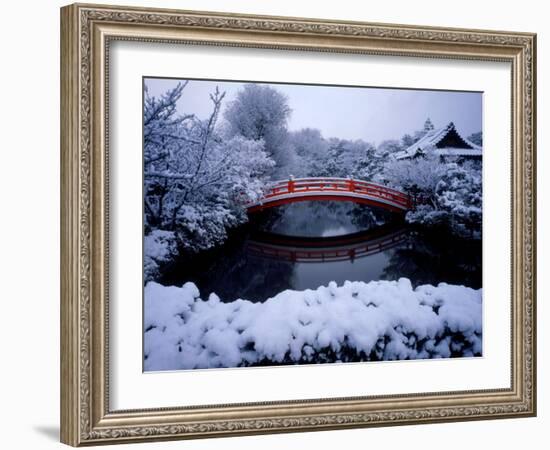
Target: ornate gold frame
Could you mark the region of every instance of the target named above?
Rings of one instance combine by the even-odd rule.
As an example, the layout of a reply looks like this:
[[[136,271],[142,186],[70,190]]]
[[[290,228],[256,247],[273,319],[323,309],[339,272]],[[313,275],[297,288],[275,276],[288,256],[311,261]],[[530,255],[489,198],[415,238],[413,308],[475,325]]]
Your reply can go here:
[[[535,136],[536,35],[527,33],[457,29],[228,14],[75,4],[61,9],[61,378],[61,441],[74,446],[152,440],[320,430],[328,429],[528,416],[536,415],[535,255]],[[153,410],[113,411],[109,409],[108,380],[108,279],[107,114],[107,70],[109,43],[113,40],[127,40],[209,44],[214,45],[445,58],[507,61],[512,65],[512,359],[512,383],[509,389],[312,400]]]

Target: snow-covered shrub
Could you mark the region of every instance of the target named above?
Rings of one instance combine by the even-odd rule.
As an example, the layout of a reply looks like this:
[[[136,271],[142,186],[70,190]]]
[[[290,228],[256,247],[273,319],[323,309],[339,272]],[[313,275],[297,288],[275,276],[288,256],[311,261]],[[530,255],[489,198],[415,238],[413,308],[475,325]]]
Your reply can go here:
[[[446,168],[445,164],[441,162],[438,156],[433,152],[428,151],[423,157],[401,160],[390,159],[384,166],[383,173],[384,180],[392,187],[403,190],[414,196],[422,196],[427,202],[432,202],[435,196],[436,187]]]
[[[181,210],[176,221],[176,225],[178,241],[182,249],[189,252],[195,252],[211,248],[218,244],[222,243],[226,238],[228,229],[244,221],[245,219],[236,215],[240,211],[232,211],[228,205],[221,203],[185,205]]]
[[[442,177],[436,188],[436,193],[437,203],[441,211],[447,212],[448,222],[455,234],[466,237],[481,237],[482,210],[482,175],[481,170],[477,170],[470,166],[460,166],[456,164],[449,164],[447,170]]]
[[[437,227],[447,227],[453,234],[463,237],[481,238],[482,208],[482,171],[480,162],[465,162],[461,163],[441,161],[439,157],[432,152],[428,152],[424,157],[402,160],[391,160],[384,167],[383,179],[391,186],[409,193],[417,202],[416,208],[405,215],[407,222],[424,226]]]
[[[145,283],[155,279],[159,274],[159,270],[162,265],[171,261],[178,254],[178,248],[175,234],[174,232],[159,230],[155,230],[144,237],[144,279]]]
[[[399,281],[345,282],[342,287],[333,283],[315,290],[296,291],[286,290],[262,303],[239,300],[223,304],[214,293],[206,300],[201,299],[197,287],[192,283],[187,283],[182,287],[167,287],[151,282],[145,288],[144,318],[145,322],[144,351],[145,371],[308,363],[417,359],[477,356],[482,355],[482,291],[443,283],[436,286],[426,285],[413,289],[409,280],[402,277]]]
[[[407,213],[406,218],[407,222],[419,224],[426,226],[445,226],[458,236],[468,238],[481,238],[482,215],[482,173],[480,168],[470,164],[460,165],[453,163],[447,163],[444,170],[435,187],[435,193],[433,197],[433,201],[426,204],[419,204],[414,210]]]

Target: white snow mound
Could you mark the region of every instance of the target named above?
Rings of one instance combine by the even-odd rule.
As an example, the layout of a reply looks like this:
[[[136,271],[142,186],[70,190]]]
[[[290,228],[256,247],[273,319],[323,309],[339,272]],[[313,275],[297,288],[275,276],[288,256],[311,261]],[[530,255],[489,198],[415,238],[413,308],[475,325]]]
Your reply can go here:
[[[467,356],[480,356],[482,352],[482,290],[442,283],[437,286],[425,285],[413,289],[408,279],[402,278],[397,281],[346,282],[341,287],[332,282],[315,290],[295,291],[287,290],[262,303],[240,300],[224,303],[213,293],[205,302],[194,283],[187,283],[182,287],[164,286],[150,281],[145,288],[144,321],[144,365],[146,371],[309,363],[440,358]]]

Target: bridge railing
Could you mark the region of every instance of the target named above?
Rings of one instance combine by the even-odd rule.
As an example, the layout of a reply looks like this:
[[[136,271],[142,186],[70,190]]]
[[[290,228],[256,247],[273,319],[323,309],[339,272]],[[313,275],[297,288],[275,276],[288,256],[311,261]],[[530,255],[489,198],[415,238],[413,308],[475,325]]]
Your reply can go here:
[[[287,194],[310,192],[352,192],[382,199],[388,200],[407,208],[411,207],[411,199],[409,195],[399,191],[380,184],[348,178],[324,177],[322,178],[300,178],[277,181],[273,183],[264,197],[267,200],[271,198]]]

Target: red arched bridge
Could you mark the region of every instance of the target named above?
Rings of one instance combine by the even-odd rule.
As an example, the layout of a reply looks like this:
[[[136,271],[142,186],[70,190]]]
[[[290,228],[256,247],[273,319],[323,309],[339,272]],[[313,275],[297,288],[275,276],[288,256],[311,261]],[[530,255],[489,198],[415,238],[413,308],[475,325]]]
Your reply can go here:
[[[375,183],[349,178],[301,178],[278,181],[274,182],[264,196],[256,202],[247,204],[247,211],[251,213],[265,209],[291,203],[303,201],[351,201],[357,203],[384,208],[396,212],[405,212],[413,208],[413,201],[409,195],[400,191]]]

